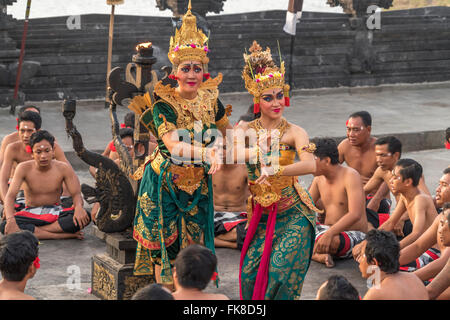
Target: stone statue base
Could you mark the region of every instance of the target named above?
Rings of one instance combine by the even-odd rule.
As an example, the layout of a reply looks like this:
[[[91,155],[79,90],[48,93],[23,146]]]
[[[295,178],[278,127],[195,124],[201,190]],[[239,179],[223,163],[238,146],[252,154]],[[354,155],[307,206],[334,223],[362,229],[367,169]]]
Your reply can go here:
[[[91,269],[91,282],[92,294],[104,300],[129,300],[137,290],[155,281],[153,276],[133,276],[133,270],[137,243],[131,236],[130,232],[113,233],[107,234],[100,231],[94,226],[94,234],[99,238],[106,241],[107,245],[106,254],[95,255],[92,259]]]

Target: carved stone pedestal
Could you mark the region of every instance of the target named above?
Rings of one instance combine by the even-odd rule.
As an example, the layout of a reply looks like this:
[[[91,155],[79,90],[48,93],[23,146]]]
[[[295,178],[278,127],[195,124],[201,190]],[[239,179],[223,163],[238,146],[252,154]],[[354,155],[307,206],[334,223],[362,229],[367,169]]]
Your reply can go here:
[[[95,235],[101,239],[105,240],[107,245],[107,249],[105,254],[95,255],[92,259],[92,271],[91,276],[92,286],[92,294],[104,300],[129,300],[137,290],[151,283],[155,282],[153,276],[134,276],[133,271],[136,248],[136,242],[131,236],[129,232],[107,234],[102,232],[95,228]]]

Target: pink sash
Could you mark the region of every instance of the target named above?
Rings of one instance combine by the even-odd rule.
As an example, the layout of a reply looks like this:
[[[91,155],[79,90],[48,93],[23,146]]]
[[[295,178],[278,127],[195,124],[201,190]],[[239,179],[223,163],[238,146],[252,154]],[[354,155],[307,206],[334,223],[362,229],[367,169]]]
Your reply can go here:
[[[269,265],[272,249],[272,244],[274,231],[276,222],[277,208],[277,202],[268,207],[270,211],[266,228],[266,234],[263,253],[258,270],[254,288],[252,298],[252,300],[264,300],[266,290],[268,281],[268,273]],[[251,242],[256,232],[256,230],[262,216],[263,208],[259,203],[256,203],[253,210],[253,214],[249,228],[247,232],[241,253],[240,262],[240,271],[239,275],[240,291],[240,298],[242,301],[242,292],[241,275],[243,263],[245,257]]]

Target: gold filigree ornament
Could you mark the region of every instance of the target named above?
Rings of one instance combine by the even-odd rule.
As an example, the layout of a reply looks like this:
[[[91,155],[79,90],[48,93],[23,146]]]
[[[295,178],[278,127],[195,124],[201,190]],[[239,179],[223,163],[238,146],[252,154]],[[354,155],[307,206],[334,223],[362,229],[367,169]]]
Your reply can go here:
[[[208,38],[201,30],[197,28],[197,23],[195,15],[192,14],[191,10],[192,8],[190,0],[187,13],[183,17],[180,29],[176,30],[175,34],[170,40],[170,46],[168,54],[168,58],[175,67],[185,60],[200,61],[205,67],[209,61],[207,54],[209,52],[208,43]]]
[[[259,113],[259,104],[260,98],[263,92],[269,89],[278,88],[282,88],[286,98],[286,106],[289,106],[289,94],[290,86],[285,83],[285,68],[284,61],[281,61],[280,67],[277,67],[272,57],[270,47],[263,51],[260,45],[255,40],[249,50],[250,54],[244,53],[245,66],[242,73],[242,77],[244,80],[246,89],[254,96],[255,113]]]
[[[173,181],[178,188],[186,192],[191,195],[200,187],[203,178],[205,174],[204,167],[183,166],[171,165],[169,170],[173,175]]]

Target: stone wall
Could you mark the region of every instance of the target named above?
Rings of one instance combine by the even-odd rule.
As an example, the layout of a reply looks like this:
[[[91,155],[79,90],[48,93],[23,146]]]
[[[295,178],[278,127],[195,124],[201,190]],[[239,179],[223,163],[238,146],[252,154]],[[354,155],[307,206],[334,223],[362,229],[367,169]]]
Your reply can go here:
[[[376,85],[394,83],[418,83],[450,80],[450,7],[433,7],[409,10],[383,12],[381,18],[381,30],[368,31],[364,28],[355,27],[355,21],[351,22],[348,15],[343,14],[306,12],[297,28],[293,61],[293,72],[295,88],[311,88]],[[41,62],[41,69],[37,76],[21,87],[28,101],[59,100],[67,93],[76,98],[102,98],[105,93],[105,86],[109,15],[82,15],[80,30],[68,30],[66,23],[67,17],[31,19],[26,49],[26,58]],[[220,88],[222,92],[245,91],[240,74],[243,64],[242,54],[245,48],[249,48],[255,38],[263,47],[270,46],[274,57],[278,62],[277,40],[279,40],[283,57],[288,67],[291,37],[282,31],[285,18],[285,11],[272,11],[208,17],[211,31],[210,47],[212,51],[209,71],[213,76],[220,72],[224,73],[224,81]],[[173,33],[171,18],[157,17],[116,16],[112,65],[124,67],[130,62],[136,43],[152,41],[158,61],[157,66],[168,65],[167,52],[170,37]],[[8,33],[19,45],[24,21],[16,21],[16,28]]]

